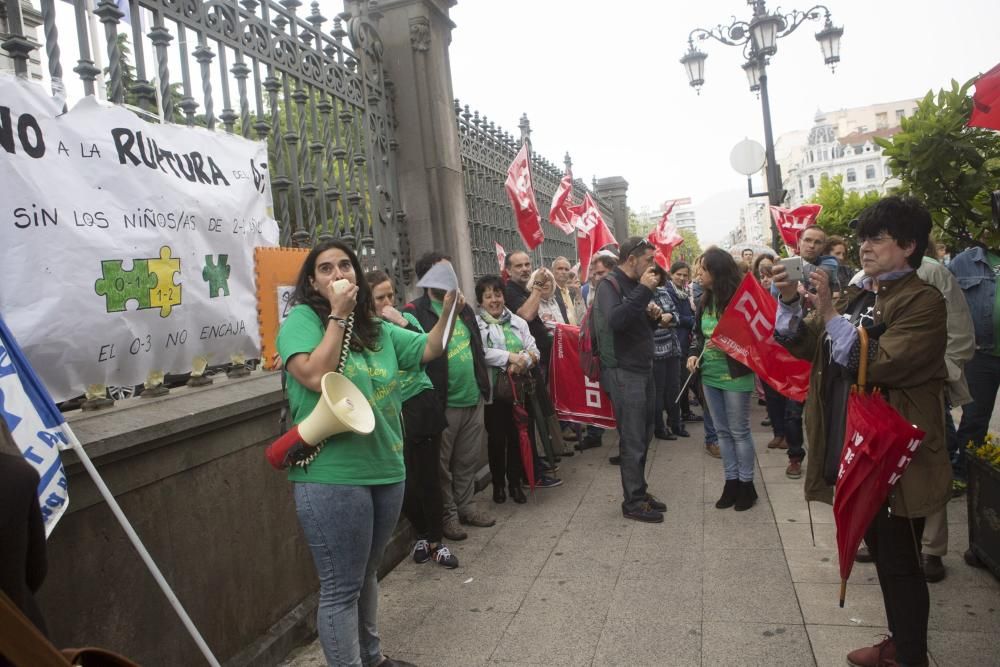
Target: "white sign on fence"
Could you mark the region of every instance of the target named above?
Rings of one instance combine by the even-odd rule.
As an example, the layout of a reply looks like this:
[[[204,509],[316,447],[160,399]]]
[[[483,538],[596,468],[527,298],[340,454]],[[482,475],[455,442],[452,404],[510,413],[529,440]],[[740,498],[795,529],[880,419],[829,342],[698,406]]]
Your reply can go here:
[[[57,402],[81,394],[87,384],[132,385],[142,383],[150,369],[179,373],[189,371],[193,357],[207,355],[211,364],[228,362],[231,354],[260,356],[253,265],[253,247],[278,245],[278,228],[271,216],[266,144],[203,129],[147,123],[125,109],[103,105],[90,96],[67,113],[39,85],[0,75],[0,310],[30,361]]]

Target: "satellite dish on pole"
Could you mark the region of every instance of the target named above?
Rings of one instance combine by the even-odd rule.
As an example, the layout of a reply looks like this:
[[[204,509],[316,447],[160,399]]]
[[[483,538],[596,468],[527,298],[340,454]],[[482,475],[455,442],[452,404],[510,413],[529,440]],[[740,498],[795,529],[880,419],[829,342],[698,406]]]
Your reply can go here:
[[[730,156],[730,162],[735,171],[744,175],[749,176],[759,171],[763,168],[765,161],[765,151],[761,144],[753,140],[745,139],[733,147]]]

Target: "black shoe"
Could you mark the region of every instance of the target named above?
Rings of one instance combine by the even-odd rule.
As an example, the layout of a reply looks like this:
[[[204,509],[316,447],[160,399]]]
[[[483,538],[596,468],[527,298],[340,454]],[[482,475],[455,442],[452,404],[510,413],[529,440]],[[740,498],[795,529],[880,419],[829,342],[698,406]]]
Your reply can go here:
[[[663,513],[667,511],[667,505],[661,501],[651,494],[647,493],[645,497],[646,502],[652,510]]]
[[[857,552],[855,556],[855,561],[863,563],[871,563],[875,561],[871,553],[868,549],[866,545],[862,543],[859,547]]]
[[[376,666],[379,667],[416,667],[416,664],[401,660],[395,660],[390,658],[384,655],[384,660]]]
[[[765,406],[767,405],[766,400],[762,399],[759,398],[757,402],[758,406]]]
[[[765,418],[765,419],[761,421],[761,426],[768,427],[772,426],[772,422],[769,418]]]
[[[609,464],[614,465],[620,465],[621,461],[621,457],[619,456],[613,456],[608,459]]]
[[[757,494],[754,486],[753,481],[742,482],[740,481],[734,507],[735,511],[745,511],[751,508],[755,503],[757,499]]]
[[[922,557],[925,580],[929,583],[936,583],[942,581],[946,575],[946,571],[940,556],[935,556],[923,553]]]
[[[506,492],[502,486],[496,486],[493,490],[493,502],[497,504],[503,504],[506,500]]]
[[[663,523],[664,517],[662,513],[653,509],[648,502],[641,504],[638,508],[631,510],[627,510],[623,508],[622,513],[625,518],[648,523]]]
[[[656,439],[669,441],[672,440],[677,440],[677,437],[667,432],[661,432],[655,432],[654,435]]]
[[[578,451],[583,451],[587,449],[600,447],[602,441],[585,438],[580,442],[573,446]]]
[[[672,429],[672,432],[677,436],[686,438],[692,436],[682,424],[681,426],[676,429]]]
[[[734,479],[732,480],[726,480],[722,494],[718,501],[715,503],[715,507],[719,509],[725,509],[731,507],[735,504],[739,485],[739,481]]]
[[[514,503],[523,504],[527,502],[526,496],[522,488],[518,485],[510,488],[509,494]]]
[[[703,417],[692,412],[693,413],[688,413],[682,416],[682,420],[686,422],[700,422],[705,421]]]

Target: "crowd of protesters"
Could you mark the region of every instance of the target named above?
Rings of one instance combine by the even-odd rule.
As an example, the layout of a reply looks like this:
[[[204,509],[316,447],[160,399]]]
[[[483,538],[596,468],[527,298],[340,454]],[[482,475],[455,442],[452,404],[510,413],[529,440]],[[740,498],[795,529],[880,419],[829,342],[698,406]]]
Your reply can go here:
[[[377,423],[372,443],[322,449],[306,473],[294,470],[296,506],[320,575],[320,637],[330,664],[404,664],[382,656],[374,621],[377,598],[375,570],[400,510],[418,533],[412,558],[453,570],[460,562],[453,544],[468,538],[467,530],[495,525],[486,501],[475,497],[476,475],[485,450],[495,504],[527,502],[526,488],[549,489],[560,486],[559,460],[602,445],[603,428],[560,421],[547,387],[556,326],[574,324],[592,335],[593,350],[616,420],[618,452],[607,459],[620,467],[623,518],[650,523],[662,523],[668,506],[647,487],[646,462],[651,442],[692,438],[686,425],[703,421],[705,453],[721,460],[719,509],[749,510],[757,500],[751,420],[753,399],[764,405],[773,437],[765,447],[786,452],[788,478],[804,477],[807,499],[831,501],[829,466],[843,439],[847,389],[856,379],[861,356],[867,356],[869,381],[883,389],[893,407],[928,434],[897,488],[872,522],[858,557],[875,560],[891,634],[883,643],[850,653],[851,665],[926,664],[928,583],[943,579],[947,535],[946,502],[965,483],[961,442],[983,441],[1000,381],[1000,335],[993,312],[1000,253],[973,247],[950,260],[950,272],[930,238],[930,215],[913,200],[889,196],[860,214],[853,239],[827,235],[818,225],[805,228],[792,251],[801,260],[802,280],[792,280],[777,254],[746,249],[737,256],[712,246],[694,261],[658,266],[653,243],[639,236],[598,252],[584,272],[564,257],[538,267],[526,251],[508,253],[501,274],[479,277],[472,305],[458,293],[429,289],[397,311],[392,280],[379,270],[362,275],[356,254],[341,243],[327,243],[310,252],[298,281],[295,306],[277,341],[288,372],[290,401],[296,421],[316,404],[319,378],[342,360],[341,345],[351,335],[343,373],[372,401]],[[711,342],[712,333],[748,273],[777,300],[776,341],[812,364],[813,373],[806,401],[791,400]],[[451,258],[432,251],[416,261],[417,278]],[[957,430],[949,410],[962,406],[964,415]],[[851,245],[859,246],[860,271],[852,267]],[[444,331],[447,312],[457,310],[452,331]],[[340,293],[331,285],[342,278],[352,286]],[[863,349],[857,326],[870,334]]]

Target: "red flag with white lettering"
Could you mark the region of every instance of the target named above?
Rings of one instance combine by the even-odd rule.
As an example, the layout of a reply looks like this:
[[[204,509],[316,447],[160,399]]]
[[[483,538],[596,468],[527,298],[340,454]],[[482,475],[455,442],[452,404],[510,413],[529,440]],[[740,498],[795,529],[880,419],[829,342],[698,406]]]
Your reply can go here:
[[[765,382],[781,394],[800,402],[805,400],[808,390],[811,363],[795,357],[773,338],[778,303],[757,281],[749,272],[736,291],[714,330],[711,341],[715,346],[737,361],[749,367]]]
[[[649,234],[647,238],[656,248],[654,258],[658,265],[669,272],[673,249],[682,244],[684,239],[679,233],[675,224],[668,219],[676,201],[671,201],[657,225]]]
[[[530,162],[527,145],[524,143],[508,170],[505,187],[512,204],[517,222],[519,232],[528,250],[532,250],[543,242],[543,234],[540,223],[540,215],[536,202],[530,174]]]
[[[822,206],[818,204],[807,204],[791,210],[775,206],[770,207],[773,219],[786,245],[797,252],[798,240],[802,232],[808,227],[816,224],[817,219],[822,210]]]
[[[565,233],[574,234],[574,221],[577,216],[574,212],[572,202],[572,174],[567,172],[562,179],[556,191],[550,208],[549,221]]]
[[[599,383],[589,380],[584,374],[579,361],[579,327],[570,325],[556,324],[549,373],[549,388],[559,420],[593,425],[608,429],[617,428],[611,401]]]
[[[580,282],[586,281],[591,259],[596,252],[608,245],[619,245],[607,226],[596,204],[587,192],[580,206],[573,207],[574,213],[578,216],[576,221],[578,257],[580,264]]]

